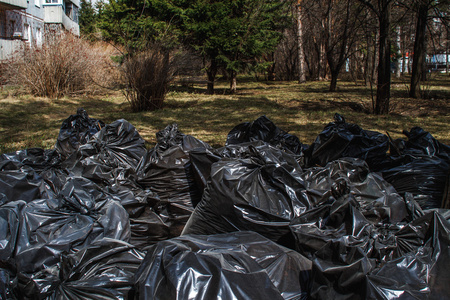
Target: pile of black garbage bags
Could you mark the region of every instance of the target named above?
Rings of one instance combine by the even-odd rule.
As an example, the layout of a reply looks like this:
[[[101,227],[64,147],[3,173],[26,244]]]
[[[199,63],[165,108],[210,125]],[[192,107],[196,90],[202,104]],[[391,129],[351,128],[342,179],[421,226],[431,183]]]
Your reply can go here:
[[[298,138],[280,129],[265,116],[231,129],[224,147],[216,149],[194,137],[181,133],[174,123],[157,133],[157,144],[150,151],[135,128],[124,119],[108,124],[90,117],[82,108],[62,123],[55,149],[28,149],[0,155],[0,299],[450,299],[450,212],[445,207],[449,196],[450,147],[439,142],[429,133],[417,127],[405,133],[406,139],[392,140],[385,134],[365,130],[336,114],[334,121],[328,124],[311,145],[302,144]]]

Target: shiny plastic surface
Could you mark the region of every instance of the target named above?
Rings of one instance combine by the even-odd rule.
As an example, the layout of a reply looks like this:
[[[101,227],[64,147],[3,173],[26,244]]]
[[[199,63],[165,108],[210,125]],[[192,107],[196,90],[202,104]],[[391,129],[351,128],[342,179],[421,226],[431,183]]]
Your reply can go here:
[[[210,149],[209,145],[191,136],[182,134],[178,129],[176,124],[168,126],[163,130],[157,133],[158,144],[150,150],[141,162],[137,171],[137,183],[145,189],[147,188],[158,195],[159,200],[154,207],[154,209],[166,224],[169,230],[169,235],[165,238],[179,236],[184,226],[194,209],[195,203],[199,202],[201,197],[201,191],[196,184],[191,166],[189,152],[197,148],[204,149]]]
[[[308,287],[311,265],[311,261],[296,252],[278,245],[253,232],[235,232],[221,235],[199,236],[184,236],[161,242],[152,247],[148,252],[136,275],[136,291],[138,299],[308,299]]]
[[[55,147],[56,151],[58,151],[64,159],[66,158],[76,151],[79,147],[79,146],[84,144],[105,125],[101,120],[94,119],[89,117],[87,113],[82,107],[77,110],[77,114],[70,116],[66,119],[62,123]]]
[[[389,149],[389,140],[387,136],[378,132],[364,130],[356,124],[346,123],[343,116],[336,114],[334,118],[336,120],[328,124],[318,136],[309,149],[310,155],[310,159],[306,165],[313,166],[317,165],[324,166],[329,162],[340,158],[349,157],[363,159],[370,166],[377,164],[378,161],[385,158]]]
[[[228,133],[226,145],[233,145],[257,141],[263,141],[273,146],[294,153],[292,154],[301,155],[308,147],[308,145],[302,144],[297,137],[286,132],[278,127],[270,120],[266,116],[262,116],[252,122],[246,122],[236,126]]]
[[[57,145],[54,149],[28,149],[0,155],[0,299],[164,299],[168,298],[233,299],[444,299],[450,295],[449,275],[450,239],[449,210],[437,208],[446,195],[444,191],[449,169],[449,147],[439,142],[428,133],[417,127],[405,133],[408,139],[391,141],[390,153],[386,152],[386,137],[382,134],[366,131],[336,115],[335,122],[328,125],[309,150],[264,117],[252,122],[238,125],[230,132],[229,145],[215,149],[194,137],[182,134],[174,123],[157,133],[158,144],[149,151],[135,127],[124,119],[96,127],[82,110],[60,130],[69,136],[66,147]],[[300,154],[290,146],[303,148]]]

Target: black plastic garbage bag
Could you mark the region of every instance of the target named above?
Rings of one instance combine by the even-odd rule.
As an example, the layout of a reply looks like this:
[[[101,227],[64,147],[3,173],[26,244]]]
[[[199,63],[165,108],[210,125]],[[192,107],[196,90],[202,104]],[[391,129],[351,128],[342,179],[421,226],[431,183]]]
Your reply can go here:
[[[20,170],[26,166],[31,168],[39,174],[43,171],[52,168],[60,168],[61,158],[59,154],[56,150],[52,149],[45,150],[40,148],[31,148],[24,150],[19,150],[13,153],[2,154],[0,157],[0,171],[11,170]]]
[[[301,143],[297,137],[286,132],[278,127],[270,120],[266,116],[262,116],[252,122],[248,122],[242,123],[236,126],[228,133],[227,138],[226,145],[232,145],[256,141],[263,141],[268,143],[273,146],[289,151],[297,155],[300,155],[309,147]]]
[[[314,212],[316,207],[326,203],[331,203],[338,198],[350,195],[356,199],[361,210],[361,214],[376,223],[380,223],[392,221],[400,221],[410,216],[405,202],[386,181],[376,174],[369,173],[368,165],[362,160],[349,158],[331,162],[327,166],[314,168],[303,171],[299,166],[295,167],[293,156],[289,162],[273,158],[282,156],[270,155],[268,149],[264,149],[259,158],[256,154],[260,148],[255,148],[253,158],[232,160],[224,159],[212,165],[211,179],[206,188],[202,200],[197,206],[193,214],[186,225],[183,234],[211,234],[229,232],[239,230],[251,230],[257,232],[266,237],[287,247],[294,247],[293,240],[289,228],[290,222],[306,213]]]
[[[19,231],[22,214],[22,211],[26,205],[26,201],[19,201],[15,202],[11,202],[4,204],[0,206],[0,267],[12,258],[14,254],[17,240],[19,237]]]
[[[178,128],[178,124],[173,124],[166,126],[166,128],[156,133],[157,143],[154,149],[161,154],[165,151],[172,147],[181,147],[184,151],[188,152],[194,149],[199,148],[211,148],[208,144],[192,136],[181,133]]]
[[[87,113],[83,108],[79,108],[76,115],[72,115],[63,121],[56,143],[55,148],[61,155],[64,160],[77,150],[79,146],[84,144],[105,125],[102,121],[96,119],[90,118]]]
[[[371,168],[381,160],[385,159],[389,148],[389,140],[387,136],[377,132],[364,130],[355,124],[346,123],[344,118],[338,114],[334,116],[335,121],[328,124],[311,145],[309,149],[310,159],[307,163],[308,167],[316,165],[324,166],[329,162],[340,158],[347,157],[358,158],[366,161]]]
[[[335,198],[349,194],[357,201],[359,211],[369,220],[373,223],[387,223],[404,221],[410,214],[405,201],[390,184],[377,173],[371,173],[368,166],[363,160],[352,158],[342,158],[329,163],[324,167],[317,167],[308,169],[303,172],[302,177],[309,194],[316,193],[319,191],[330,191],[332,194],[321,198],[332,200],[331,195]],[[321,201],[315,201],[316,204],[320,205]]]
[[[266,145],[260,147],[248,147],[249,155],[246,159],[224,159],[212,164],[210,180],[204,192],[202,200],[196,207],[182,234],[212,234],[230,232],[238,230],[247,230],[257,232],[288,247],[293,238],[290,236],[289,223],[293,218],[310,208],[314,205],[305,193],[305,186],[301,176],[301,169],[293,155],[288,155],[282,150]]]
[[[389,299],[403,295],[400,299],[415,296],[421,299],[441,299],[430,296],[448,294],[448,287],[442,284],[443,280],[448,280],[448,271],[440,266],[448,264],[450,229],[449,222],[435,212],[429,213],[410,222],[384,223],[373,223],[364,217],[356,200],[351,197],[342,197],[332,202],[323,204],[305,213],[291,222],[291,230],[296,238],[297,250],[312,260],[311,291],[311,299]],[[425,253],[427,257],[421,258]],[[412,260],[416,256],[416,261]]]
[[[105,126],[85,144],[79,148],[76,154],[65,163],[75,174],[95,181],[99,183],[109,184],[123,172],[135,172],[140,160],[144,158],[147,152],[145,146],[145,142],[134,127],[128,121],[121,119]],[[72,162],[74,166],[69,166]]]
[[[129,241],[130,233],[128,215],[122,205],[104,193],[88,180],[80,178],[75,178],[68,181],[61,192],[59,199],[45,199],[32,201],[22,209],[20,230],[16,245],[14,258],[19,272],[28,273],[33,273],[58,263],[61,255],[64,251],[73,252],[82,247],[88,245],[101,238],[106,237]]]
[[[105,188],[108,193],[119,199],[121,204],[126,210],[129,215],[131,232],[130,243],[140,249],[144,249],[154,244],[159,241],[168,239],[170,232],[171,221],[164,210],[164,207],[160,205],[160,197],[148,189],[144,190],[132,180],[121,179],[123,180],[118,180],[113,184]]]
[[[445,191],[450,172],[450,161],[441,158],[436,156],[420,156],[402,155],[404,156],[390,158],[381,171],[383,178],[395,187],[398,193],[402,194],[407,192],[411,193],[422,208],[422,209],[439,208],[442,206],[443,198],[446,196]]]
[[[42,177],[38,175],[35,171],[26,166],[27,170],[21,170],[23,171],[16,170],[0,171],[0,205],[6,203],[13,201],[23,200],[27,202],[30,202],[36,199],[47,198],[47,195],[45,183]]]
[[[202,192],[206,186],[207,182],[210,178],[212,164],[224,158],[237,159],[245,159],[257,155],[259,151],[266,161],[272,160],[276,163],[280,161],[291,163],[294,166],[298,164],[298,157],[293,157],[290,152],[278,151],[278,149],[263,141],[253,141],[255,142],[250,142],[233,145],[229,145],[217,149],[197,148],[189,152],[195,179]]]
[[[133,299],[134,276],[144,257],[144,253],[137,250],[131,245],[119,240],[102,238],[71,254],[62,253],[59,265],[48,267],[27,277],[20,273],[18,283],[13,294],[20,299]]]
[[[17,193],[21,190],[23,191],[32,189],[30,179],[36,177],[36,184],[39,182],[39,175],[43,182],[43,186],[39,185],[40,191],[34,196],[27,194],[31,197],[21,196],[24,200],[29,202],[35,199],[48,198],[54,198],[59,193],[70,174],[67,170],[61,167],[61,158],[59,154],[56,150],[46,150],[39,148],[31,148],[24,150],[20,150],[13,153],[4,154],[0,156],[0,171],[3,175],[8,177],[17,174],[16,178],[13,177],[12,180],[17,181],[13,186],[7,187],[0,183],[0,193]],[[28,178],[28,187],[23,186],[24,182],[17,177],[23,177]],[[8,192],[7,188],[11,189]]]
[[[100,299],[104,300],[111,299],[133,299],[134,276],[137,270],[144,258],[145,254],[136,249],[131,245],[119,240],[104,238],[93,243],[73,254],[62,256],[59,278],[60,282],[51,297],[54,299]]]
[[[389,299],[393,298],[398,299],[448,299],[450,292],[450,287],[448,283],[450,279],[450,272],[447,270],[450,262],[450,223],[438,213],[433,212],[427,214],[422,217],[415,220],[400,230],[396,235],[400,256],[383,264],[367,276],[366,289],[366,299]]]
[[[409,132],[405,130],[403,132],[408,138],[403,147],[403,154],[421,155],[436,156],[448,161],[450,160],[450,146],[444,144],[435,139],[430,133],[426,131],[419,127],[413,127]]]
[[[169,224],[170,233],[170,237],[179,236],[187,220],[194,209],[194,204],[200,201],[202,192],[196,184],[191,166],[189,154],[190,151],[197,148],[210,148],[209,145],[191,136],[185,135],[179,132],[176,124],[167,126],[164,130],[157,133],[158,144],[150,150],[145,158],[141,163],[138,169],[138,178],[137,183],[145,189],[149,189],[153,192],[156,193],[160,200],[154,208],[164,221]]]
[[[136,274],[136,285],[137,298],[142,299],[307,299],[311,262],[298,253],[278,245],[253,232],[235,232],[235,233],[207,236],[183,236],[158,243],[150,249]]]
[[[15,296],[13,289],[13,285],[14,277],[13,273],[9,270],[5,269],[0,266],[0,299],[10,300],[14,300],[18,299]]]

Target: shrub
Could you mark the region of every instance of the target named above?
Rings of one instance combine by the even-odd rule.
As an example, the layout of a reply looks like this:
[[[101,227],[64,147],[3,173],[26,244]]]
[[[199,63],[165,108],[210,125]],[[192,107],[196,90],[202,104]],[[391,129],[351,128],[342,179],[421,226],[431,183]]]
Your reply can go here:
[[[9,66],[9,77],[11,82],[19,85],[23,85],[29,89],[31,93],[37,96],[44,96],[52,98],[58,97],[69,94],[83,92],[91,92],[99,87],[94,84],[101,81],[103,86],[108,85],[114,76],[104,76],[109,73],[113,73],[109,57],[101,47],[96,47],[81,39],[71,34],[57,34],[54,32],[51,34],[47,34],[44,45],[40,47],[34,46],[29,47],[21,54],[15,56]],[[104,77],[99,81],[100,76]]]
[[[135,112],[156,110],[162,108],[165,97],[174,74],[175,57],[170,50],[160,46],[154,45],[145,50],[133,55],[126,57],[121,67],[122,74],[126,83],[125,95],[131,106],[131,109]]]

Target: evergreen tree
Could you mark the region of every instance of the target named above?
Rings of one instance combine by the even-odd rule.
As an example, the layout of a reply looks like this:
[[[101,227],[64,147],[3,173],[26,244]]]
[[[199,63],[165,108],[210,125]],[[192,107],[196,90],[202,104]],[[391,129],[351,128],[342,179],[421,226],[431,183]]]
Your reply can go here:
[[[98,25],[102,32],[104,39],[112,42],[125,48],[128,54],[144,49],[150,44],[156,42],[169,48],[174,46],[177,42],[177,28],[170,23],[176,12],[176,8],[169,1],[155,0],[111,0],[99,7],[99,21]]]
[[[185,45],[199,53],[205,62],[205,67],[208,77],[208,92],[213,94],[215,77],[219,68],[222,67],[226,69],[229,75],[231,92],[236,91],[236,75],[251,65],[256,64],[258,59],[263,55],[271,52],[276,48],[282,37],[281,30],[290,24],[291,18],[288,14],[289,10],[289,3],[285,1],[255,0],[245,0],[231,1],[227,0],[217,1],[202,0],[190,1],[181,1],[173,1],[178,3],[178,7],[183,9],[180,18],[180,24],[183,34],[183,41]]]
[[[79,18],[80,34],[85,37],[91,40],[95,39],[94,36],[96,29],[96,25],[97,15],[95,10],[90,0],[81,0],[80,5],[81,7],[79,13]]]

